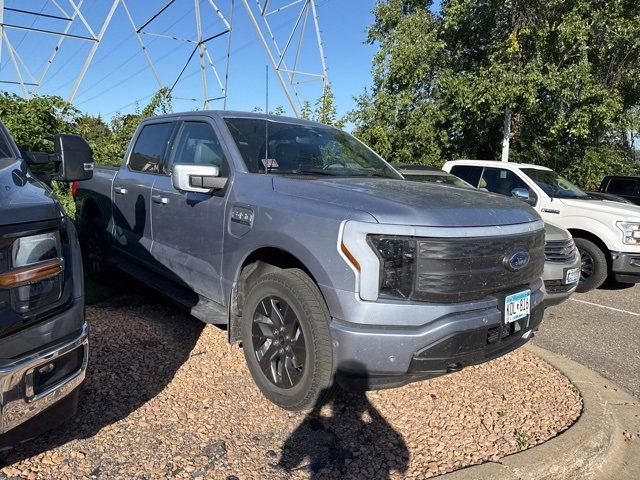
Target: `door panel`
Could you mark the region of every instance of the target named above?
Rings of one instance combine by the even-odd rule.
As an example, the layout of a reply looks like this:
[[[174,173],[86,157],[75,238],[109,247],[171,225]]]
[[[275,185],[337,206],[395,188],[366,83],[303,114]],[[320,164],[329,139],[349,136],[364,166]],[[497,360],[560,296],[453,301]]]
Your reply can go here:
[[[188,192],[181,192],[174,189],[170,175],[160,175],[153,186],[151,207],[154,240],[152,252],[154,257],[173,280],[218,303],[227,304],[222,297],[221,275],[226,198],[223,191],[207,194]],[[170,172],[172,163],[187,163],[213,165],[219,165],[222,177],[228,175],[229,169],[225,154],[212,125],[205,121],[189,121],[183,123],[180,127],[168,165]]]
[[[149,123],[142,126],[129,155],[127,165],[119,170],[114,181],[112,194],[114,206],[115,236],[116,248],[122,253],[138,261],[145,263],[152,262],[151,252],[152,242],[151,217],[151,191],[158,174],[161,161],[164,157],[175,122],[162,122],[160,123]]]
[[[123,168],[118,173],[114,182],[113,200],[114,204],[115,238],[116,248],[122,253],[144,262],[149,262],[150,256],[152,239],[151,222],[151,211],[150,200],[152,186],[156,176],[151,174],[136,172]]]

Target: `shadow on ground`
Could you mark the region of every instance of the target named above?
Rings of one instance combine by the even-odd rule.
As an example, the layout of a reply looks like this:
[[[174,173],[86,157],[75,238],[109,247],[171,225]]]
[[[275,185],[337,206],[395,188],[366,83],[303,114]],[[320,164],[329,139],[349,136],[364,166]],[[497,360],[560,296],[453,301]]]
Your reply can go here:
[[[365,478],[377,480],[389,479],[393,471],[401,475],[407,472],[409,461],[409,451],[402,437],[369,401],[363,391],[354,391],[348,392],[340,389],[320,395],[321,400],[290,435],[284,443],[278,466],[291,474],[298,470],[306,471],[312,480],[335,478]]]
[[[635,287],[636,284],[632,283],[624,283],[618,282],[609,278],[598,288],[601,290],[617,291],[618,290],[626,290]]]
[[[90,329],[90,357],[86,381],[81,388],[79,408],[76,416],[61,426],[6,453],[4,459],[0,458],[0,467],[13,464],[76,439],[92,437],[102,429],[126,417],[161,392],[173,378],[177,371],[188,359],[204,327],[203,323],[183,312],[164,299],[135,283],[126,283],[127,291],[140,292],[134,295],[124,294],[122,286],[115,295],[86,310]]]

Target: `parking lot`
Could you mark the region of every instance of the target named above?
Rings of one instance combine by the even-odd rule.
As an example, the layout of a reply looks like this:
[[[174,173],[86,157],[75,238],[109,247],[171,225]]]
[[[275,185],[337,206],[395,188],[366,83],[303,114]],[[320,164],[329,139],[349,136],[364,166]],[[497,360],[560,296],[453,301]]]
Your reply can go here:
[[[489,363],[440,378],[392,390],[354,394],[342,393],[310,412],[286,412],[263,399],[247,371],[241,349],[227,344],[227,332],[215,326],[206,326],[178,310],[162,298],[146,292],[140,295],[118,294],[87,308],[87,317],[92,330],[90,367],[77,418],[8,454],[0,471],[0,479],[153,478],[277,479],[286,478],[425,478],[501,457],[534,446],[568,428],[581,412],[581,398],[567,379],[549,365],[522,349]],[[128,287],[129,291],[141,288],[135,283]]]
[[[575,294],[565,303],[547,310],[544,321],[534,340],[538,345],[575,360],[595,370],[624,388],[637,397],[640,397],[640,319],[640,285],[624,289],[613,289],[605,287],[585,294]]]

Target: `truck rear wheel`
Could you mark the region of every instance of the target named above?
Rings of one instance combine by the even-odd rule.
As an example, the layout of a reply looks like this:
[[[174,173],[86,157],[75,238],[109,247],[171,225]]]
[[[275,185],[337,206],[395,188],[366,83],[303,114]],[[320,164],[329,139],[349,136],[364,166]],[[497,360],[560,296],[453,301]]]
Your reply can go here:
[[[300,410],[313,407],[319,399],[330,391],[333,381],[333,359],[329,328],[330,317],[324,300],[316,284],[300,269],[276,270],[263,275],[253,284],[246,298],[241,328],[243,350],[249,370],[256,384],[266,398],[280,407],[289,410]]]
[[[109,280],[109,269],[106,259],[105,237],[107,230],[101,218],[95,217],[84,224],[79,236],[83,261],[84,270],[91,279],[103,283]]]
[[[608,264],[605,254],[597,245],[590,241],[583,238],[575,238],[574,240],[581,257],[581,275],[579,284],[576,291],[580,293],[585,293],[601,286],[608,276]]]

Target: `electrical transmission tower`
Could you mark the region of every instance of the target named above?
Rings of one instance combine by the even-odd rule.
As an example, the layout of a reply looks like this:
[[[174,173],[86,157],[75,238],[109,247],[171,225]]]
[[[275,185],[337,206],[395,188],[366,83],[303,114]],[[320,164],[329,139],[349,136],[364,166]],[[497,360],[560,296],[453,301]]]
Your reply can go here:
[[[68,92],[54,92],[72,103],[100,48],[104,36],[114,25],[114,14],[120,9],[124,12],[128,30],[135,38],[147,68],[159,88],[168,88],[175,98],[197,102],[205,109],[219,101],[226,110],[229,95],[230,66],[234,59],[233,43],[234,24],[243,19],[252,27],[294,113],[298,116],[302,102],[300,91],[301,84],[316,82],[324,89],[328,83],[326,61],[317,10],[317,0],[166,0],[142,20],[137,0],[101,0],[101,6],[108,4],[109,8],[95,27],[87,19],[86,7],[90,0],[48,0],[44,3],[33,0],[14,1],[0,0],[0,83],[17,85],[25,98],[37,94],[43,85],[47,85],[50,70],[71,40],[90,44],[89,51],[82,57],[80,71],[68,79],[71,86]],[[54,37],[55,42],[47,59],[37,72],[29,63],[30,51],[20,48],[25,38],[16,44],[9,33],[15,30],[22,31],[25,35]],[[151,41],[162,39],[186,46],[186,58],[168,68],[159,69],[157,65],[164,57],[155,56],[148,47]],[[179,85],[188,69],[195,66],[200,77],[201,93],[197,98],[178,96]],[[179,13],[189,13],[193,12],[192,32],[181,30],[180,36],[166,29],[158,31],[154,28],[164,20],[171,20]],[[214,61],[213,52],[217,55],[223,53],[220,61]],[[203,27],[205,20],[211,32],[206,33]],[[11,74],[7,76],[9,62]]]

